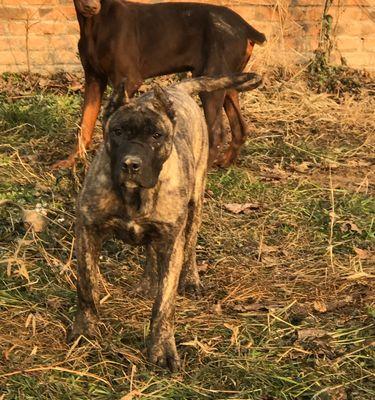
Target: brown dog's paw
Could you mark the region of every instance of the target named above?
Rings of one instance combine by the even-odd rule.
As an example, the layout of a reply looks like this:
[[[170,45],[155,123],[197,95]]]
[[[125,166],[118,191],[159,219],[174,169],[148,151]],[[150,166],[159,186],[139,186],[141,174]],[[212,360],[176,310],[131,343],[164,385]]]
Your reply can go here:
[[[171,338],[157,341],[152,341],[148,347],[148,360],[153,364],[159,367],[164,368],[168,368],[172,373],[180,370],[181,364],[179,356],[176,347],[174,337]]]
[[[73,157],[72,155],[67,158],[68,159],[60,160],[58,161],[53,164],[52,163],[51,170],[53,171],[62,169],[66,169],[70,168],[74,166],[76,162],[75,158],[75,154]]]
[[[91,313],[87,312],[85,313],[81,312],[77,312],[77,314],[73,325],[69,331],[67,337],[67,343],[71,342],[75,340],[80,336],[84,336],[87,338],[94,338],[99,336],[99,329],[98,327],[99,321],[97,317]]]
[[[235,161],[237,157],[237,155],[230,147],[225,153],[221,154],[219,158],[215,161],[215,166],[219,167],[220,168],[227,168],[231,166]]]

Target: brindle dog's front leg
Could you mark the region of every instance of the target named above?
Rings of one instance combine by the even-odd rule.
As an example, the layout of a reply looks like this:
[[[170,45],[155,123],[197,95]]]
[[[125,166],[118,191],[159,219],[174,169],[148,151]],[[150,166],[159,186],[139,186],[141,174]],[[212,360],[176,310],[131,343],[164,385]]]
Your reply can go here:
[[[183,229],[169,246],[164,243],[157,244],[158,278],[158,293],[152,311],[151,326],[148,349],[148,355],[150,362],[161,367],[168,367],[172,372],[177,371],[180,367],[180,360],[177,352],[174,335],[174,322],[175,302],[178,284],[183,262],[184,248],[185,239]]]
[[[76,232],[77,242],[76,247],[78,267],[77,288],[78,304],[75,319],[72,330],[67,340],[72,340],[81,335],[88,337],[93,337],[97,335],[98,331],[98,314],[99,296],[98,285],[99,275],[98,262],[101,245],[101,238],[93,227],[88,228],[78,222]]]

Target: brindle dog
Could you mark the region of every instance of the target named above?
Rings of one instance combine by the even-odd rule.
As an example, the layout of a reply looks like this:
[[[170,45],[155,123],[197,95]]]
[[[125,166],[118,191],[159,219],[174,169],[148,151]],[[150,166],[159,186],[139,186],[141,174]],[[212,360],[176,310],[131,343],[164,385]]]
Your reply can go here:
[[[190,79],[165,89],[159,87],[131,101],[127,99],[123,83],[114,93],[105,111],[103,118],[105,142],[91,165],[78,200],[76,229],[78,269],[78,308],[72,331],[71,339],[81,334],[91,336],[97,332],[99,296],[98,289],[99,274],[98,260],[103,239],[112,233],[127,243],[146,246],[148,258],[143,279],[144,286],[156,293],[156,299],[153,306],[148,351],[149,360],[155,364],[177,370],[180,364],[174,337],[174,318],[175,300],[178,287],[182,293],[189,286],[199,292],[200,282],[196,264],[195,246],[200,223],[209,147],[206,121],[190,94],[230,88],[242,91],[258,87],[261,80],[256,74],[250,73],[231,77]]]

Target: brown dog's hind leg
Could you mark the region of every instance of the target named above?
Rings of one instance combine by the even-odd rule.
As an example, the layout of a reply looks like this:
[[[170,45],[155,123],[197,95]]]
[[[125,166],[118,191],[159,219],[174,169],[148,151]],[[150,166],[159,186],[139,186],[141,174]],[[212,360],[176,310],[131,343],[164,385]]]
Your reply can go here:
[[[224,108],[229,121],[230,126],[232,133],[232,139],[226,152],[219,161],[219,165],[223,167],[227,167],[233,163],[237,157],[241,147],[245,142],[248,135],[248,132],[246,124],[241,113],[238,92],[235,90],[228,90],[224,102]]]
[[[71,331],[68,337],[68,341],[73,340],[81,335],[88,337],[95,337],[98,332],[98,323],[99,319],[98,315],[99,295],[98,287],[99,275],[98,262],[101,245],[101,241],[96,233],[90,229],[90,230],[83,226],[78,222],[78,226],[76,232],[77,242],[76,246],[78,267],[77,286],[78,305],[74,323]]]
[[[216,163],[221,144],[222,134],[222,109],[225,95],[225,91],[216,91],[211,93],[207,92],[200,93],[200,96],[202,103],[205,115],[209,136],[209,149],[208,166],[211,166]]]
[[[84,101],[80,126],[78,133],[78,142],[74,150],[67,159],[59,161],[52,165],[52,169],[68,168],[74,165],[77,157],[83,157],[87,148],[90,146],[96,121],[100,111],[102,98],[107,82],[106,80],[100,80],[86,75],[85,80],[85,84]]]

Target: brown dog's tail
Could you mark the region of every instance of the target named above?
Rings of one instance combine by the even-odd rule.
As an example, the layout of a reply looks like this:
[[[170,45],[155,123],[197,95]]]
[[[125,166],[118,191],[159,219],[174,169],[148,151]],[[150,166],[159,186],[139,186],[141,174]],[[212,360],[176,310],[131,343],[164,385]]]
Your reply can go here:
[[[262,33],[257,30],[253,27],[245,22],[246,26],[245,26],[247,33],[248,39],[255,44],[262,45],[266,42],[266,36]]]
[[[248,91],[256,88],[261,85],[262,79],[260,76],[254,73],[240,73],[240,74],[220,76],[218,77],[201,77],[184,80],[174,85],[174,87],[184,91],[191,95],[200,93],[201,92],[209,92],[217,90],[234,89],[240,92]]]

